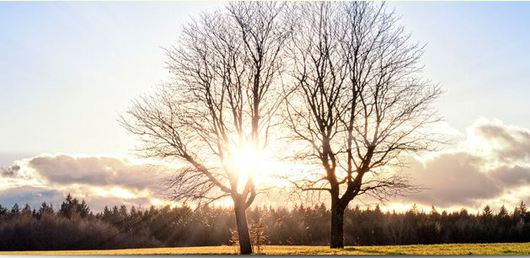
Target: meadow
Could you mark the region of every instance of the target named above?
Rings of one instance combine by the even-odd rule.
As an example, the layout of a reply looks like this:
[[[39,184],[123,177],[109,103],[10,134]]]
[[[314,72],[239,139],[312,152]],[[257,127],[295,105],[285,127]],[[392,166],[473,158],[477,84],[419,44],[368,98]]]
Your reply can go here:
[[[264,246],[261,254],[268,255],[526,255],[530,254],[530,243],[492,243],[490,244],[444,244],[422,245],[396,245],[374,246],[348,246],[342,250],[332,249],[326,246],[304,246],[274,245]],[[103,250],[41,251],[6,251],[0,252],[0,255],[20,254],[27,255],[32,255],[36,254],[43,255],[173,255],[196,254],[206,255],[215,254],[237,254],[237,249],[233,246],[206,246],[202,247],[151,248],[129,249]]]

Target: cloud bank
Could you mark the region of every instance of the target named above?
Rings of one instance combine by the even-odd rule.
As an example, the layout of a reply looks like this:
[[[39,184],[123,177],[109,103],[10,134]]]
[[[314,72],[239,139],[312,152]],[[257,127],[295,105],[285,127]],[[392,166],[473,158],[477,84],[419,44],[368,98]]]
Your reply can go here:
[[[458,142],[437,153],[430,153],[428,157],[410,158],[407,167],[403,172],[410,176],[411,182],[421,187],[423,191],[390,201],[408,205],[415,203],[425,206],[432,205],[443,208],[467,208],[478,209],[487,204],[495,206],[505,205],[512,206],[521,200],[530,202],[530,130],[508,125],[496,120],[480,120],[469,127]],[[66,194],[71,193],[80,198],[84,198],[94,210],[100,210],[105,205],[131,205],[144,206],[165,204],[163,182],[171,173],[172,169],[164,165],[135,162],[127,159],[112,157],[89,157],[61,154],[59,155],[40,155],[24,159],[20,159],[0,171],[0,204],[7,206],[16,203],[28,203],[33,206],[45,201],[57,204],[61,202]]]
[[[170,167],[145,163],[134,163],[129,160],[111,157],[79,157],[62,154],[60,155],[42,155],[16,161],[13,165],[3,169],[0,174],[0,204],[7,206],[17,203],[21,204],[28,203],[34,207],[39,205],[44,201],[59,204],[69,192],[78,198],[83,198],[96,210],[100,210],[105,205],[133,205],[142,206],[155,205],[164,203],[162,186],[171,172]]]
[[[157,190],[160,182],[167,169],[160,166],[145,164],[139,165],[115,158],[103,157],[82,157],[78,158],[65,155],[60,155],[56,156],[33,157],[28,163],[30,167],[50,182],[60,184],[85,184],[97,186],[120,186],[136,190]]]
[[[434,205],[438,207],[463,207],[480,208],[487,204],[508,205],[513,205],[521,200],[526,201],[530,200],[530,194],[526,193],[530,187],[530,131],[526,129],[507,125],[495,120],[480,120],[468,129],[465,138],[455,146],[448,150],[441,152],[426,161],[412,160],[407,170],[407,174],[411,175],[412,181],[425,189],[421,192],[406,197],[411,201],[426,205]]]

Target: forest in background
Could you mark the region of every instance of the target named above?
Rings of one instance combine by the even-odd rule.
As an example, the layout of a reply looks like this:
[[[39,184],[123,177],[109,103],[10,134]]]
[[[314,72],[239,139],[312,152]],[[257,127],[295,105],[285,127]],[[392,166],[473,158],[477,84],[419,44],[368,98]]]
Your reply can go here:
[[[126,206],[106,208],[101,212],[93,213],[86,203],[70,196],[56,209],[44,202],[39,208],[33,208],[28,205],[21,207],[16,203],[11,209],[0,205],[0,250],[58,250],[103,249],[146,247],[197,246],[216,245],[230,245],[235,222],[231,208],[213,207],[206,206],[195,209],[188,207],[151,207],[147,209]],[[429,244],[447,243],[530,242],[530,213],[522,201],[512,212],[503,207],[496,212],[487,206],[479,213],[471,213],[464,209],[458,212],[437,211],[434,207],[429,213],[413,208],[404,213],[384,212],[377,207],[373,209],[347,208],[345,216],[344,227],[345,245]],[[261,227],[266,237],[266,244],[283,245],[326,245],[329,241],[329,221],[330,211],[323,204],[310,207],[298,206],[291,208],[255,207],[247,212],[251,229]]]

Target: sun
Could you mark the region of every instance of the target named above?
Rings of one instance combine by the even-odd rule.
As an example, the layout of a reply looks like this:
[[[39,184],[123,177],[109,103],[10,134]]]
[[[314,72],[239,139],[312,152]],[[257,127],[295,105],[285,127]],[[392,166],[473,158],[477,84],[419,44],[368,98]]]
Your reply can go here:
[[[236,172],[240,175],[246,174],[251,175],[255,174],[264,162],[265,157],[263,152],[254,147],[250,144],[246,144],[242,146],[237,148],[236,148],[231,151],[231,162]]]
[[[254,176],[259,170],[263,170],[266,163],[267,156],[265,155],[265,151],[261,150],[254,145],[256,144],[246,143],[230,146],[228,157],[228,163],[231,170],[236,173],[240,176]]]
[[[248,140],[242,140],[238,137],[234,137],[225,147],[223,155],[223,165],[227,172],[237,176],[238,180],[238,191],[242,190],[248,179],[251,179],[256,187],[261,188],[281,188],[290,186],[290,182],[285,179],[285,175],[293,175],[309,169],[306,164],[300,164],[284,158],[277,156],[278,150],[285,147],[285,145],[272,141],[265,145],[260,145]]]
[[[271,153],[268,149],[262,149],[255,146],[257,145],[250,142],[246,142],[244,143],[230,146],[228,150],[226,162],[227,168],[233,173],[237,174],[239,184],[245,184],[248,179],[252,179],[256,185],[261,185],[271,180],[272,175],[276,172],[277,168],[278,162],[273,159]],[[242,185],[238,185],[238,188],[242,188]]]

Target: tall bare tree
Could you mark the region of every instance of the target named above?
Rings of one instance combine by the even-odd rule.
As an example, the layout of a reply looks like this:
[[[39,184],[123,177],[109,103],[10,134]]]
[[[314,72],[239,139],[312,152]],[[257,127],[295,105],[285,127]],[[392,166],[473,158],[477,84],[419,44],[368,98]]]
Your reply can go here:
[[[271,126],[275,123],[275,113],[282,100],[278,85],[282,68],[280,54],[288,33],[280,21],[283,5],[276,3],[236,3],[228,5],[227,10],[203,15],[184,28],[182,37],[177,45],[167,51],[169,57],[168,68],[174,78],[171,83],[160,88],[155,94],[138,99],[122,120],[124,127],[143,141],[142,151],[147,157],[182,160],[187,166],[178,171],[170,184],[172,198],[176,200],[212,201],[229,196],[233,201],[241,253],[249,255],[252,251],[245,210],[254,202],[257,192],[253,179],[253,171],[239,171],[234,161],[239,152],[251,149],[258,153],[268,146]]]
[[[345,2],[341,3],[319,2],[295,4],[290,12],[294,31],[289,44],[290,64],[293,69],[294,93],[286,100],[288,124],[295,139],[301,141],[306,146],[296,157],[314,161],[324,169],[315,174],[309,174],[302,179],[293,180],[294,186],[303,191],[328,191],[331,198],[330,248],[343,248],[343,219],[345,207],[357,196],[368,195],[381,199],[397,194],[412,187],[403,175],[396,173],[384,173],[401,164],[398,157],[407,152],[416,152],[429,149],[433,139],[425,134],[425,128],[439,120],[431,105],[440,93],[439,88],[420,78],[421,68],[418,64],[423,48],[412,42],[401,26],[397,25],[397,18],[392,12],[388,12],[383,4],[364,2]]]

